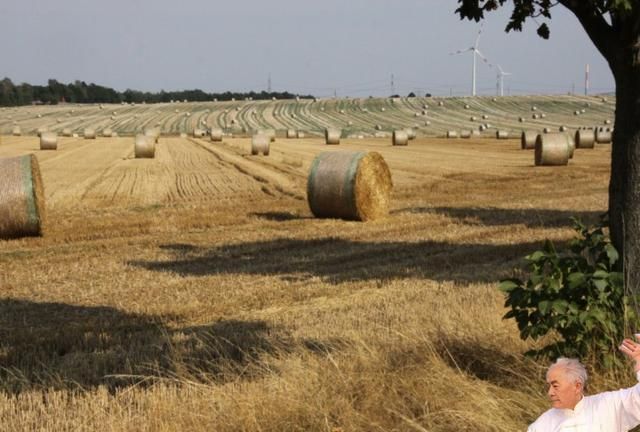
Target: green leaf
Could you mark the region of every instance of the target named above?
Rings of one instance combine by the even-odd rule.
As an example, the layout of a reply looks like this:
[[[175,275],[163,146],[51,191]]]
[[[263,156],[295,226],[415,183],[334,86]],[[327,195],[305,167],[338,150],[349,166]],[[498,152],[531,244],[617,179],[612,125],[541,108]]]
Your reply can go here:
[[[526,259],[533,262],[539,262],[539,261],[547,256],[545,252],[541,251],[536,251],[532,254],[527,256]]]
[[[567,276],[567,280],[569,283],[569,287],[573,289],[582,285],[586,282],[585,274],[581,272],[575,272],[573,273],[572,273]]]
[[[547,300],[544,300],[538,303],[538,311],[539,309],[541,315],[547,315],[551,308],[551,302]]]
[[[613,245],[611,244],[606,244],[605,249],[606,253],[609,259],[609,263],[613,266],[618,260],[619,259],[619,255],[617,251]]]
[[[522,285],[522,281],[521,281],[517,279],[507,279],[500,281],[498,288],[501,292],[508,293]]]
[[[598,289],[601,290],[605,290],[609,284],[607,280],[603,279],[594,279],[593,282],[594,286]]]

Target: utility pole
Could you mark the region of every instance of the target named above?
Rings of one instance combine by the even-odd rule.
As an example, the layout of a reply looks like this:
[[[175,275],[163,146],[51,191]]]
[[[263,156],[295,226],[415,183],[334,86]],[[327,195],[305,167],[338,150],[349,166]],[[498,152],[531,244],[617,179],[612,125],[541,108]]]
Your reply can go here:
[[[268,93],[271,93],[271,74],[269,71],[268,78]]]
[[[585,83],[584,92],[585,96],[587,96],[589,91],[589,64],[586,64],[585,71]]]
[[[391,77],[390,88],[391,92],[391,96],[395,95],[394,75],[392,72]]]

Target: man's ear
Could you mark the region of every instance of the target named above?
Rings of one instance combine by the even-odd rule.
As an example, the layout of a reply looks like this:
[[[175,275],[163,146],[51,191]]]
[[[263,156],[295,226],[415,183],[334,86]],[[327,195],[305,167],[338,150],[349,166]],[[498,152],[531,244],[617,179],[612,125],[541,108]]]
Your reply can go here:
[[[576,391],[579,393],[583,393],[584,392],[583,383],[579,382],[581,381],[576,381],[575,384]]]

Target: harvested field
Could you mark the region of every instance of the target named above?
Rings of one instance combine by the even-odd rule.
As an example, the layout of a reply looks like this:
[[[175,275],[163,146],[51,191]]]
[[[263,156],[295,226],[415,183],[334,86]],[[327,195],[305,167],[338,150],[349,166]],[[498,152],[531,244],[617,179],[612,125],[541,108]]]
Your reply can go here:
[[[342,139],[335,151],[377,151],[391,169],[394,186],[388,218],[365,223],[313,218],[306,201],[306,182],[312,160],[327,148],[321,135],[311,138],[274,141],[268,158],[251,157],[251,138],[224,138],[220,143],[204,138],[160,137],[154,159],[134,159],[131,138],[59,138],[57,153],[40,151],[37,136],[3,137],[0,157],[34,153],[40,162],[50,223],[43,237],[0,241],[0,423],[11,431],[49,430],[170,431],[306,430],[311,431],[432,430],[489,431],[511,432],[522,429],[546,408],[543,365],[522,357],[535,343],[520,341],[515,323],[500,318],[506,312],[496,283],[522,266],[524,257],[548,238],[561,244],[572,238],[570,215],[592,223],[606,210],[611,145],[596,145],[594,150],[578,150],[568,166],[534,167],[532,153],[520,150],[520,139],[478,139],[452,140],[418,137],[408,147],[391,147],[388,138]],[[595,374],[590,390],[594,392],[624,384]],[[294,128],[299,122],[283,115],[286,126]],[[380,115],[380,108],[366,103],[371,115]],[[391,114],[401,102],[384,105]],[[180,107],[197,113],[189,103]],[[130,109],[118,109],[119,118]]]

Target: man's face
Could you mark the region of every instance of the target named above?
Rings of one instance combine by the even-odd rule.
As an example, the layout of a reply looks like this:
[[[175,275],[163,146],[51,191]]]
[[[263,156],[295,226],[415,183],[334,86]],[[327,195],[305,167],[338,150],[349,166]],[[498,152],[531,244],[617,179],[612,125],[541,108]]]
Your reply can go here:
[[[572,380],[567,377],[564,368],[556,366],[549,369],[547,376],[547,383],[549,386],[548,395],[554,408],[563,409],[574,409],[577,403],[581,400],[583,391],[581,383]]]

